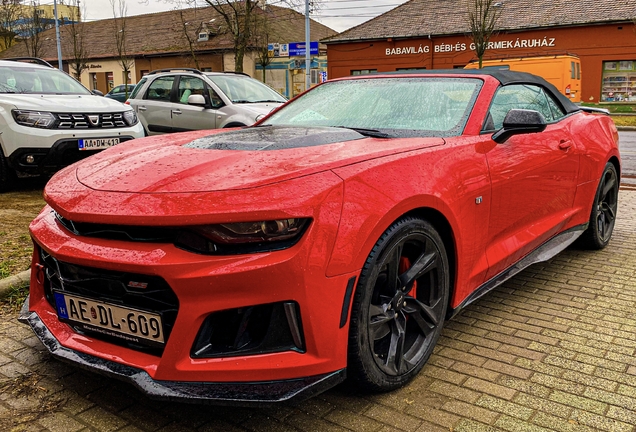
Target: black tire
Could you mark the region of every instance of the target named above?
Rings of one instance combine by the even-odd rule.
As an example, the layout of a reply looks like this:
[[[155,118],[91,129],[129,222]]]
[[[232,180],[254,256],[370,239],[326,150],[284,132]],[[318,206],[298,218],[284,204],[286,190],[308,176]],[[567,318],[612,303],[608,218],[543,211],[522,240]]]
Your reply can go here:
[[[14,184],[15,174],[8,165],[6,160],[4,156],[3,157],[2,152],[0,149],[0,192],[9,191]]]
[[[618,200],[619,180],[616,169],[613,164],[608,162],[601,177],[595,196],[587,229],[580,237],[577,242],[578,246],[585,249],[596,250],[600,250],[607,246],[611,238],[615,223],[618,205]]]
[[[441,333],[449,298],[449,266],[443,241],[432,225],[426,221],[415,217],[404,217],[391,225],[382,235],[372,250],[361,272],[353,302],[350,326],[348,362],[348,376],[362,388],[374,391],[388,391],[401,387],[414,378],[428,360]]]

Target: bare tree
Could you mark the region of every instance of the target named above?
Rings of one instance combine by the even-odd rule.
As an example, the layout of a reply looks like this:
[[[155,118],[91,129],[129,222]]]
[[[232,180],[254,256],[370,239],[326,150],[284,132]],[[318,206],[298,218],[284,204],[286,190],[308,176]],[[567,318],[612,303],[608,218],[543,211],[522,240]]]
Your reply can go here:
[[[32,0],[30,4],[26,5],[21,8],[21,16],[16,32],[25,44],[28,54],[33,57],[41,57],[42,43],[41,32],[54,26],[53,20],[45,18],[39,8],[40,5],[38,0]]]
[[[85,4],[81,6],[81,0],[68,0],[67,4],[70,8],[69,22],[65,24],[62,28],[68,41],[69,48],[71,52],[71,59],[69,62],[70,69],[77,80],[81,80],[82,72],[88,69],[88,55],[86,43],[85,25],[81,22],[81,17],[86,15],[86,11]]]
[[[21,0],[2,0],[0,4],[0,42],[2,46],[1,49],[6,49],[13,45],[16,39],[16,34],[15,29],[21,6]]]
[[[475,46],[474,50],[479,60],[479,67],[481,70],[483,57],[488,47],[489,42],[492,36],[496,33],[497,25],[501,12],[501,2],[496,0],[468,0],[468,11],[467,18],[471,33],[470,36]]]
[[[254,47],[254,40],[255,28],[259,26],[257,15],[258,11],[265,5],[265,0],[156,0],[166,3],[170,3],[177,4],[179,8],[182,4],[188,7],[192,7],[198,5],[211,7],[221,17],[222,23],[219,29],[219,34],[226,34],[231,38],[235,56],[234,63],[234,70],[238,72],[243,72],[243,61],[246,51]],[[300,4],[302,0],[280,0],[275,3],[286,5],[291,7]],[[143,3],[148,3],[150,0],[139,0]]]
[[[131,57],[127,49],[127,7],[126,0],[109,0],[113,11],[113,27],[116,45],[116,57],[118,62],[122,68],[124,76],[124,84],[129,84],[128,83],[128,76],[134,64],[134,57]],[[125,97],[128,98],[128,86],[125,85]]]
[[[262,67],[262,81],[266,83],[266,69],[269,64],[271,64],[272,58],[270,55],[268,47],[271,34],[271,29],[269,25],[269,18],[266,11],[264,10],[256,14],[255,15],[253,35],[252,41],[253,45],[256,49],[256,63]]]
[[[188,22],[184,16],[184,12],[181,8],[181,3],[177,2],[176,10],[177,10],[179,17],[179,23],[177,23],[178,28],[181,33],[184,40],[188,47],[189,56],[194,64],[196,69],[201,69],[196,54],[195,47],[195,43],[197,36],[199,28],[195,26],[195,21]],[[195,18],[196,16],[196,8],[195,10]]]

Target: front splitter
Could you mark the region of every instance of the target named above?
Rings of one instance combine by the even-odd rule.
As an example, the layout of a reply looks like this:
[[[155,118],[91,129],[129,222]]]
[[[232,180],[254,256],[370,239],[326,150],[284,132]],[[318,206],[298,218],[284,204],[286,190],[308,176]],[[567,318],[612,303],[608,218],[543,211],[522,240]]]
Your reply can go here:
[[[76,351],[62,346],[42,321],[36,312],[31,312],[28,308],[29,298],[27,298],[17,320],[30,326],[38,338],[54,357],[82,368],[133,384],[152,399],[176,401],[180,402],[238,406],[266,406],[292,400],[303,400],[321,393],[343,381],[346,377],[346,369],[320,375],[288,380],[253,382],[191,382],[154,380],[143,370]]]

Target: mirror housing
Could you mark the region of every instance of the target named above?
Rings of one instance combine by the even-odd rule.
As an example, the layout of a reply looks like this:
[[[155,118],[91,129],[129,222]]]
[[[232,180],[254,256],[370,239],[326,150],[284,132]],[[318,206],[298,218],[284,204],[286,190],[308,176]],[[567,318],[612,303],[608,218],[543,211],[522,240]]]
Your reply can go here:
[[[207,104],[203,95],[198,94],[194,94],[189,96],[187,101],[189,105],[202,106],[206,106]]]
[[[544,117],[540,112],[534,110],[516,109],[512,109],[507,113],[503,122],[503,127],[492,135],[492,140],[498,143],[503,143],[511,137],[515,135],[542,132],[548,126]]]
[[[104,96],[104,93],[99,90],[95,89],[93,91],[92,89],[92,94],[99,96]]]

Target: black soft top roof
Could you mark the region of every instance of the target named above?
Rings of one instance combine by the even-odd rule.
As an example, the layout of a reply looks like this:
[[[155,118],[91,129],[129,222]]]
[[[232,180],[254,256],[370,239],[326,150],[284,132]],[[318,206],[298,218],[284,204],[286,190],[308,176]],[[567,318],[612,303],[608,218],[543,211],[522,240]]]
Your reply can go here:
[[[377,75],[391,75],[398,74],[402,75],[409,74],[427,74],[434,75],[438,74],[449,75],[486,75],[491,76],[499,81],[502,85],[517,84],[532,84],[544,87],[552,96],[558,100],[568,114],[573,112],[580,111],[581,108],[573,103],[554,86],[543,78],[529,73],[490,68],[483,69],[452,69],[414,70],[391,72],[382,72]]]

